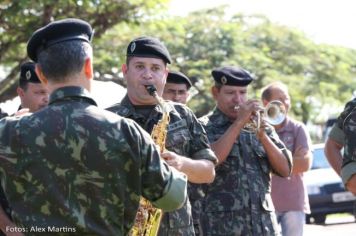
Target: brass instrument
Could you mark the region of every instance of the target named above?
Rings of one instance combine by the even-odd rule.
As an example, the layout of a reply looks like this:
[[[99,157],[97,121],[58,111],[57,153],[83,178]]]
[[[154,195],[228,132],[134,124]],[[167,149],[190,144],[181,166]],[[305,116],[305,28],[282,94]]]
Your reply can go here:
[[[282,102],[278,100],[274,100],[270,102],[269,102],[266,107],[255,113],[255,117],[250,122],[246,123],[243,129],[247,132],[251,133],[255,133],[260,129],[261,119],[265,119],[268,123],[274,126],[280,124],[285,120],[286,116],[286,111],[285,107]],[[238,110],[238,106],[234,108]]]
[[[156,208],[145,198],[141,197],[138,211],[136,215],[135,224],[131,230],[129,235],[134,236],[155,236],[158,234],[160,223],[163,213],[161,209]],[[151,133],[151,136],[157,146],[159,146],[161,154],[165,149],[165,143],[167,132],[167,127],[170,121],[169,112],[163,99],[158,96],[156,89],[153,85],[145,86],[150,95],[154,97],[163,110],[163,115],[161,119],[155,124]]]

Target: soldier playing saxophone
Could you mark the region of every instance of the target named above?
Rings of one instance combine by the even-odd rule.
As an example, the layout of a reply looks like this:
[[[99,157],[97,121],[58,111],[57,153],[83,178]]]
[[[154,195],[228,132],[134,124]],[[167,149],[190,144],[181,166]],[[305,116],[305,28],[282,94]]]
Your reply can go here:
[[[161,97],[168,72],[167,64],[172,62],[168,50],[160,41],[155,38],[149,37],[140,37],[130,42],[127,48],[127,56],[126,63],[121,67],[127,84],[127,94],[121,102],[107,109],[122,116],[130,118],[134,120],[147,131],[151,134],[153,126],[162,118],[163,112],[156,99],[147,92],[146,87],[153,84],[157,89],[157,94]],[[205,131],[200,124],[191,110],[185,106],[177,103],[167,102],[167,106],[169,110],[170,121],[167,130],[167,134],[165,146],[166,150],[161,155],[169,165],[186,174],[190,183],[209,183],[213,181],[215,176],[215,172],[214,168],[217,158],[210,148]],[[171,212],[164,212],[159,231],[159,235],[194,235],[194,230],[192,220],[190,203],[188,200],[181,209]]]

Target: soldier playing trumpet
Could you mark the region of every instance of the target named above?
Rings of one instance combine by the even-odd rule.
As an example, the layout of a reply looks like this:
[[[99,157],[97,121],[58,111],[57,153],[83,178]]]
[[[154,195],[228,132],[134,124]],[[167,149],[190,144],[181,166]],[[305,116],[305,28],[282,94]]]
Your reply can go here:
[[[278,233],[272,200],[270,195],[271,189],[271,173],[286,177],[290,175],[292,166],[290,153],[286,150],[285,146],[279,139],[275,131],[262,120],[260,128],[256,132],[256,136],[244,130],[245,125],[250,122],[251,114],[259,112],[260,106],[258,100],[247,100],[247,86],[253,81],[251,76],[245,69],[227,66],[213,70],[212,75],[215,81],[212,91],[212,95],[216,102],[216,107],[211,114],[206,115],[200,119],[203,123],[212,147],[218,158],[218,164],[216,168],[216,177],[213,183],[205,187],[205,195],[201,220],[204,235],[277,235]]]

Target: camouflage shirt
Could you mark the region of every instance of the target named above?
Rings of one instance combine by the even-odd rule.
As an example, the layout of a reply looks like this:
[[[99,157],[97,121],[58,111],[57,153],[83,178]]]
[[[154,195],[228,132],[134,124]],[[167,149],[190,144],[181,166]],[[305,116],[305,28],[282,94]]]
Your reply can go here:
[[[235,142],[226,160],[216,167],[216,176],[214,182],[205,186],[205,197],[203,200],[203,210],[202,219],[203,235],[276,235],[278,231],[274,212],[274,208],[271,197],[271,168],[262,145],[256,138],[254,134],[242,131]],[[231,122],[221,111],[216,108],[212,113],[200,118],[208,135],[209,141],[212,143],[218,140],[226,131],[231,126]],[[270,130],[268,134],[274,143],[281,149],[285,148],[284,144],[280,141],[274,130]]]
[[[44,232],[59,232],[65,235],[75,233],[79,235],[126,235],[133,223],[141,194],[146,198],[154,201],[161,198],[165,193],[167,186],[171,184],[172,172],[168,166],[162,162],[150,135],[132,121],[118,116],[110,112],[98,108],[94,100],[90,98],[87,91],[79,87],[64,87],[51,93],[49,106],[31,115],[20,118],[12,117],[5,118],[0,121],[0,172],[1,182],[12,208],[13,221],[28,234],[38,235],[40,228]]]
[[[1,107],[0,110],[0,119],[4,117],[8,116],[8,114],[2,111]]]
[[[167,128],[166,149],[181,155],[194,159],[207,159],[216,163],[217,160],[215,155],[210,148],[207,138],[206,133],[192,111],[187,107],[180,104],[167,101],[167,105],[172,109],[169,113],[170,118],[170,122]],[[191,206],[188,200],[185,205],[180,209],[172,212],[165,212],[161,221],[159,235],[163,235],[172,236],[177,235],[181,236],[190,235],[194,235],[191,211]],[[153,127],[162,117],[162,108],[158,105],[153,107],[148,116],[139,113],[130,101],[127,94],[122,101],[122,102],[107,109],[124,117],[130,118],[134,120],[150,134],[153,128]],[[189,190],[189,199],[191,194],[191,187]]]
[[[345,185],[352,175],[356,174],[356,116],[356,98],[351,101],[347,103],[344,110],[338,118],[337,122],[338,126],[342,128],[345,135],[345,140],[342,169],[341,170],[341,176]]]

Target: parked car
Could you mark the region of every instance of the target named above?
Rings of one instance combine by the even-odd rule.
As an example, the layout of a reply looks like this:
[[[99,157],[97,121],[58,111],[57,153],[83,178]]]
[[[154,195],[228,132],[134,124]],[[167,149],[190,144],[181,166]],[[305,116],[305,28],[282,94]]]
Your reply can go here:
[[[325,224],[326,215],[336,213],[354,213],[354,206],[356,198],[351,192],[346,191],[341,179],[330,166],[324,154],[324,144],[318,144],[313,146],[314,149],[313,154],[313,160],[311,169],[305,173],[304,178],[307,188],[311,210],[311,214],[307,215],[306,221],[308,223]]]

